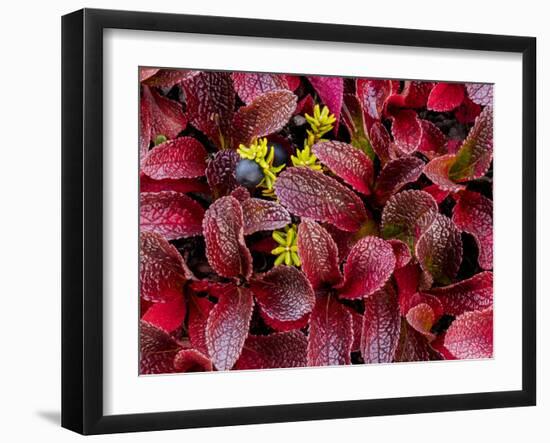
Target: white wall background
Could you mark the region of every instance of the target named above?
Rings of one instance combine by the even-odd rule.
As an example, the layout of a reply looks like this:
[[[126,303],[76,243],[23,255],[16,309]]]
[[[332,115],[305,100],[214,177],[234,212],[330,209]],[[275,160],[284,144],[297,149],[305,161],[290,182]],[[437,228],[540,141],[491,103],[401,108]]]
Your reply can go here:
[[[543,75],[549,73],[550,32],[543,2],[533,0],[488,2],[466,0],[448,1],[418,1],[397,0],[380,2],[349,0],[315,1],[278,0],[251,2],[240,0],[207,0],[180,2],[161,0],[64,1],[36,2],[19,0],[3,4],[1,26],[0,108],[2,141],[0,149],[0,230],[2,237],[0,244],[0,341],[0,439],[8,442],[31,441],[79,441],[84,438],[59,427],[60,395],[60,15],[85,6],[92,7],[235,16],[473,32],[529,35],[538,37],[538,73],[539,227],[550,224],[548,199],[550,182],[541,171],[550,171],[549,156],[542,153],[545,124],[550,118],[550,111],[543,112],[543,104],[550,101],[548,89],[543,86]],[[254,442],[307,441],[328,442],[348,440],[367,441],[447,442],[482,441],[546,441],[550,435],[550,384],[547,378],[550,366],[550,323],[545,321],[550,304],[545,296],[550,288],[550,283],[539,277],[539,386],[537,407],[358,419],[135,434],[95,437],[93,441],[171,442],[191,441]],[[549,267],[549,235],[539,228],[539,276]]]

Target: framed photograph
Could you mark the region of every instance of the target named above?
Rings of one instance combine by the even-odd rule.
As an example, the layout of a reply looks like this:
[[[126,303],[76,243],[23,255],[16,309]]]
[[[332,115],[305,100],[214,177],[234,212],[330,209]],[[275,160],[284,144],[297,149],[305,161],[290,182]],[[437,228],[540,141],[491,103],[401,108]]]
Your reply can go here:
[[[92,434],[536,405],[536,324],[535,38],[231,18],[84,9],[62,17],[63,185],[62,426],[83,434]]]

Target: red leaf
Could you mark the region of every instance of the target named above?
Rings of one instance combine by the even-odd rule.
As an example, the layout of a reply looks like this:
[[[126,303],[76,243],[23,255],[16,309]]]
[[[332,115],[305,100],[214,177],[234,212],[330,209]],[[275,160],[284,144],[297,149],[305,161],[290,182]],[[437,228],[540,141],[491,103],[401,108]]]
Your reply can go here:
[[[426,304],[432,309],[433,315],[433,324],[444,314],[444,309],[442,304],[438,298],[432,295],[425,293],[402,291],[400,288],[399,295],[399,302],[401,315],[406,316],[410,310],[420,304]],[[419,272],[418,276],[420,279],[421,275]]]
[[[259,231],[275,230],[283,227],[291,223],[291,218],[286,209],[276,202],[255,198],[248,198],[241,203],[243,213],[244,225],[244,234],[249,235]]]
[[[423,172],[430,180],[442,190],[454,192],[459,191],[465,188],[465,186],[456,183],[449,178],[449,171],[455,160],[455,154],[449,154],[437,157],[430,161],[425,167]]]
[[[479,250],[478,261],[481,268],[487,270],[493,268],[493,202],[479,193],[468,191],[464,191],[459,194],[458,202],[453,209],[452,220],[459,229],[474,236]]]
[[[247,339],[243,348],[241,356],[235,365],[235,369],[266,369],[279,368],[302,367],[307,366],[307,360],[306,356],[307,348],[307,339],[303,333],[299,331],[293,331],[289,332],[276,333],[265,336],[258,336],[250,335]]]
[[[413,156],[408,156],[395,159],[387,163],[379,174],[375,188],[375,194],[380,203],[384,203],[392,195],[408,183],[416,181],[422,173],[425,165],[423,161]]]
[[[473,123],[481,111],[481,106],[477,104],[472,101],[466,96],[464,100],[460,106],[455,112],[455,116],[458,122],[465,124]]]
[[[409,301],[413,295],[417,292],[419,286],[421,270],[418,264],[413,263],[401,268],[396,269],[393,276],[398,289],[399,301],[402,315],[406,315],[410,307]]]
[[[489,308],[484,310],[467,312],[457,317],[446,332],[444,344],[454,357],[461,359],[468,359],[491,358],[493,355],[493,309]]]
[[[198,75],[198,71],[187,70],[165,69],[161,69],[152,76],[151,76],[143,82],[149,86],[152,86],[170,89],[171,88],[178,83],[188,78]]]
[[[143,160],[142,165],[142,170],[145,174],[154,179],[169,179],[192,178],[202,176],[205,174],[207,154],[202,144],[192,137],[181,137],[174,140],[168,141],[154,147]]]
[[[432,157],[446,153],[446,144],[447,138],[436,125],[427,120],[419,120],[422,128],[422,135],[418,150],[430,157]]]
[[[215,201],[208,209],[204,217],[203,228],[206,245],[206,253],[208,261],[214,270],[220,275],[228,278],[241,276],[247,279],[252,273],[252,258],[250,252],[246,246],[244,238],[243,215],[240,203],[234,197],[226,196]]]
[[[365,123],[363,110],[358,98],[355,94],[346,93],[343,97],[342,112],[342,118],[346,127],[350,135],[350,144],[364,152],[371,160],[374,159],[374,154],[373,149],[368,137]]]
[[[357,78],[356,85],[357,94],[363,106],[365,114],[372,120],[381,120],[386,100],[392,91],[392,85],[390,80],[380,80],[358,79]]]
[[[235,90],[242,101],[248,105],[264,93],[272,91],[289,89],[287,80],[284,76],[273,74],[256,73],[234,72],[232,75]]]
[[[303,217],[308,217],[318,221],[327,222],[333,224],[340,229],[347,231],[357,231],[367,219],[367,212],[361,200],[353,192],[337,181],[319,172],[306,168],[292,167],[282,172],[275,183],[275,191],[282,204],[293,214]]]
[[[293,267],[285,266],[276,266],[268,272],[253,279],[250,286],[262,311],[271,318],[280,322],[291,322],[299,320],[312,311],[315,301],[315,296],[312,288],[309,282],[303,273]]]
[[[448,196],[450,192],[445,190],[440,189],[438,185],[434,184],[427,186],[422,189],[425,192],[429,193],[435,200],[438,204],[442,203]]]
[[[391,239],[387,241],[392,247],[394,254],[396,258],[396,263],[395,268],[397,269],[407,265],[410,261],[412,257],[411,252],[407,244],[400,240],[395,239]]]
[[[140,165],[143,160],[147,154],[150,145],[151,137],[151,115],[149,109],[150,107],[146,100],[140,99],[139,126],[139,157]]]
[[[177,249],[169,243],[160,235],[148,232],[140,232],[140,294],[143,299],[155,302],[166,302],[174,298],[178,298],[182,296],[183,286],[184,282],[192,277],[191,271],[189,271]]]
[[[469,98],[475,103],[479,105],[486,106],[492,106],[493,100],[493,84],[488,84],[466,83],[466,90]]]
[[[217,146],[222,148],[227,144],[225,139],[229,133],[233,116],[235,104],[235,94],[230,73],[224,72],[201,72],[196,75],[187,79],[181,83],[186,95],[187,113],[192,124],[202,132]]]
[[[352,317],[353,341],[352,348],[352,352],[359,352],[361,349],[362,327],[363,323],[363,315],[352,309],[348,307],[348,310]]]
[[[403,104],[405,107],[416,108],[420,108],[425,107],[430,93],[433,87],[433,82],[417,81],[405,81],[404,84],[403,90],[400,94],[404,97]]]
[[[351,363],[351,351],[353,340],[352,318],[347,308],[340,304],[335,297],[329,295],[318,298],[310,318],[309,327],[309,335],[307,353],[308,366],[346,365]]]
[[[252,315],[253,305],[253,299],[252,294],[247,288],[241,287],[233,286],[231,290],[221,294],[217,304],[211,311],[207,322],[206,331],[206,341],[209,354],[217,370],[227,370],[231,369],[239,357],[249,331],[249,326]]]
[[[230,194],[235,189],[239,186],[236,180],[236,166],[240,158],[238,153],[233,150],[226,149],[218,152],[215,155],[209,162],[205,171],[208,183],[213,193],[216,198]]]
[[[197,372],[212,371],[213,369],[212,363],[209,358],[202,353],[194,349],[185,349],[178,352],[174,359],[174,368],[176,372]]]
[[[431,347],[426,337],[410,326],[406,320],[402,320],[401,325],[401,334],[395,354],[394,361],[399,362],[411,362],[422,361],[441,360],[442,358],[440,354]]]
[[[152,76],[156,74],[160,69],[156,68],[150,68],[140,67],[139,70],[139,81],[141,82]]]
[[[151,374],[162,374],[175,372],[174,363],[174,358],[181,348],[177,341],[170,336],[167,332],[141,319],[140,324],[140,375]]]
[[[173,191],[181,193],[190,193],[194,192],[199,193],[209,193],[209,188],[207,184],[199,179],[184,179],[186,178],[175,180],[169,179],[155,180],[143,174],[140,177],[140,192],[152,192]]]
[[[398,148],[402,153],[407,155],[412,153],[417,150],[422,140],[422,126],[416,112],[412,110],[404,109],[406,110],[400,110],[393,114],[392,133],[396,144]]]
[[[164,192],[152,193],[147,192],[140,194],[140,228],[142,232],[155,232],[163,235],[166,239],[171,240],[186,237],[196,236],[202,234],[202,228],[201,224],[204,216],[204,210],[201,205],[191,198],[184,194],[172,191],[162,191]]]
[[[407,322],[417,331],[424,335],[429,341],[433,340],[435,336],[430,331],[436,320],[434,311],[428,304],[424,303],[419,303],[409,309],[406,315]]]
[[[329,111],[335,115],[336,120],[334,124],[334,134],[338,134],[338,129],[343,98],[344,86],[342,77],[308,76],[308,79],[324,104],[329,108]]]
[[[371,192],[370,187],[372,186],[373,178],[373,164],[369,157],[363,152],[353,146],[346,143],[335,141],[325,141],[317,143],[313,146],[312,150],[319,160],[330,168],[332,172],[341,178],[355,189],[368,196]]]
[[[295,110],[293,114],[296,115],[300,114],[301,115],[306,113],[312,116],[314,107],[315,104],[313,99],[309,93],[308,95],[303,98],[298,102]]]
[[[300,86],[301,82],[300,76],[296,75],[290,75],[286,74],[288,75],[284,75],[288,84],[290,90],[295,91]]]
[[[383,124],[379,122],[375,122],[372,126],[370,130],[370,139],[371,145],[374,151],[379,158],[383,166],[393,158],[393,154],[391,148],[391,138],[387,130]]]
[[[141,119],[149,119],[150,131],[150,136],[149,140],[154,140],[159,135],[163,135],[170,139],[176,138],[179,133],[187,126],[187,120],[183,112],[181,104],[175,101],[169,99],[161,95],[153,89],[143,85],[141,115]]]
[[[433,88],[428,98],[427,107],[431,110],[442,112],[450,111],[458,107],[463,101],[465,94],[465,89],[463,84],[447,83],[437,83]]]
[[[297,99],[295,94],[287,90],[279,90],[266,93],[258,97],[249,105],[239,108],[233,120],[233,129],[235,137],[234,143],[236,147],[241,143],[248,145],[252,139],[268,135],[276,132],[283,128],[292,116],[296,107]]]
[[[406,190],[392,196],[385,205],[382,213],[381,224],[381,228],[382,236],[387,239],[391,238],[395,238],[403,241],[412,249],[420,236],[431,224],[438,210],[437,204],[431,195],[423,191],[415,190]]]
[[[493,276],[492,272],[481,272],[468,279],[448,286],[430,289],[426,293],[438,298],[441,303],[445,313],[456,316],[468,311],[479,310],[492,307],[493,303]]]
[[[186,305],[183,297],[177,297],[165,303],[154,303],[146,312],[141,319],[164,330],[169,333],[171,333],[182,326],[186,313]]]
[[[298,229],[298,236],[297,240],[298,252],[302,262],[302,269],[314,289],[318,289],[326,284],[331,286],[339,283],[342,278],[339,268],[338,251],[336,244],[328,232],[320,225],[313,221],[303,217]]]
[[[206,343],[206,326],[209,315],[214,305],[214,304],[205,297],[190,296],[189,301],[189,314],[187,323],[188,333],[192,347],[198,350],[203,354],[208,355],[208,349]]]
[[[376,291],[382,288],[394,271],[396,261],[391,244],[380,238],[372,236],[368,236],[361,239],[354,245],[349,254],[344,267],[344,280],[339,289],[339,296],[344,298],[353,299],[364,297],[368,297]]]
[[[463,254],[461,234],[452,221],[444,215],[437,213],[433,222],[420,238],[417,243],[416,248],[416,256],[423,270],[431,274],[436,282],[443,284],[450,284],[457,274],[461,263]]]
[[[294,321],[279,321],[268,316],[264,311],[260,309],[260,315],[266,324],[268,326],[274,330],[280,332],[285,332],[302,329],[307,326],[309,319],[309,314],[307,314],[298,320]]]
[[[365,299],[365,309],[363,317],[363,322],[361,344],[361,353],[365,363],[388,363],[392,361],[399,340],[401,324],[397,295],[392,285],[388,283],[384,288],[377,291],[369,297]]]

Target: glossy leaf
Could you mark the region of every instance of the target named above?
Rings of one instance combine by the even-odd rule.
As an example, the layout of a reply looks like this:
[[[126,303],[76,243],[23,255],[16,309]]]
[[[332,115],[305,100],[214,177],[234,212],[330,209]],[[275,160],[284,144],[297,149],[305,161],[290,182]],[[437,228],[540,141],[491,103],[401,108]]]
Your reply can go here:
[[[428,109],[441,112],[445,112],[450,111],[458,107],[463,101],[465,93],[465,89],[463,84],[449,83],[438,83],[433,88],[428,98],[427,105]]]
[[[422,140],[422,126],[416,112],[408,109],[404,109],[394,113],[392,117],[393,121],[391,130],[394,140],[399,151],[406,155],[411,154],[418,149]]]

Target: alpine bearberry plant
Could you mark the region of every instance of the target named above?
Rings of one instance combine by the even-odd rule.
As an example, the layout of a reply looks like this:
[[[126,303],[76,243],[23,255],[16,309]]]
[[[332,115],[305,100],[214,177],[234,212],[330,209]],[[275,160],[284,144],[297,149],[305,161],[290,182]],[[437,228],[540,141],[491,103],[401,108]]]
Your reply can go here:
[[[493,85],[227,72],[141,68],[140,73],[140,374],[147,374],[460,359],[492,357],[493,350],[493,222],[492,183],[493,120]]]

